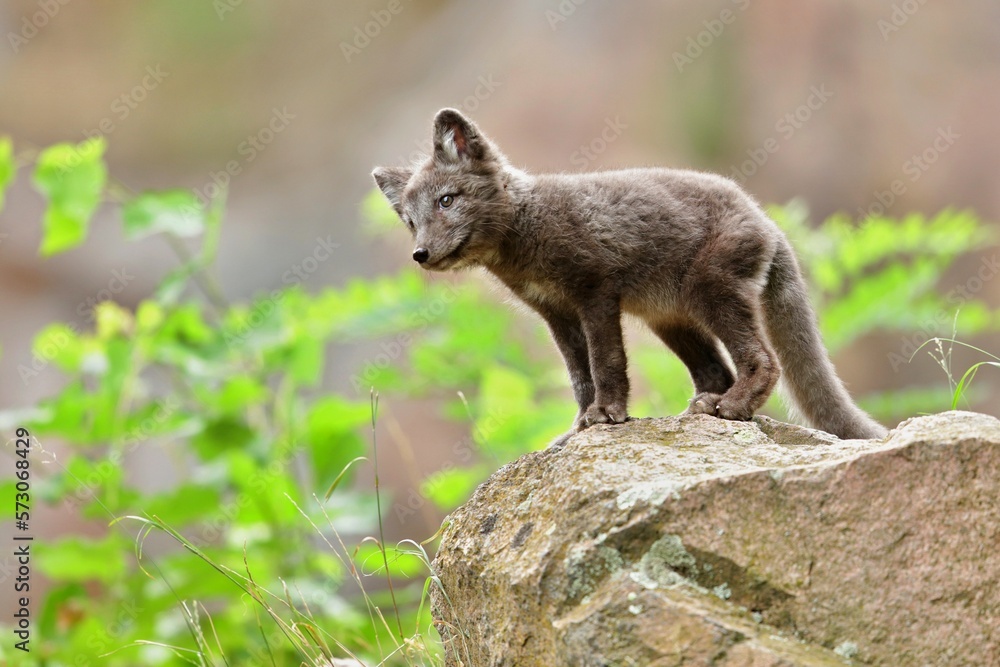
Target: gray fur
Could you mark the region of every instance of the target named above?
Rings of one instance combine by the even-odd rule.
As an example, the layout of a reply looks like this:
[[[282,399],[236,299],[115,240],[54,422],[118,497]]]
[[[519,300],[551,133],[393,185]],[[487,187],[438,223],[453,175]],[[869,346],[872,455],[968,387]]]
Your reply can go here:
[[[489,271],[544,318],[567,365],[579,411],[573,428],[626,421],[629,386],[620,317],[629,313],[643,320],[687,365],[696,389],[688,411],[747,421],[766,401],[784,368],[785,379],[798,409],[813,425],[844,438],[882,437],[887,431],[854,405],[834,370],[823,345],[793,251],[786,238],[752,198],[731,181],[718,175],[673,169],[636,169],[599,173],[531,175],[514,168],[483,133],[457,110],[443,109],[434,120],[434,154],[416,169],[378,168],[372,174],[383,193],[413,233],[416,243],[414,256],[425,269],[439,271],[480,266]],[[725,348],[736,368],[731,368],[719,345]]]

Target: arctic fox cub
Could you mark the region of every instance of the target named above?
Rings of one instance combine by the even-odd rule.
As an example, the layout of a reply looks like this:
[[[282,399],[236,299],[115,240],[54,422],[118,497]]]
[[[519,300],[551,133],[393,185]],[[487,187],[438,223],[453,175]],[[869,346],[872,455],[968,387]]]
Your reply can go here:
[[[800,412],[816,427],[845,438],[881,438],[887,431],[853,403],[825,352],[795,256],[785,236],[750,196],[728,179],[713,174],[658,168],[592,173],[531,175],[511,166],[492,141],[457,110],[442,109],[433,122],[433,155],[417,168],[376,168],[373,179],[416,239],[413,259],[426,269],[436,271],[483,266],[544,318],[566,363],[579,410],[573,428],[626,421],[629,385],[621,322],[623,312],[639,317],[687,365],[696,390],[688,412],[748,421],[771,394],[783,367],[788,388]],[[720,343],[728,351],[734,369],[719,349]]]

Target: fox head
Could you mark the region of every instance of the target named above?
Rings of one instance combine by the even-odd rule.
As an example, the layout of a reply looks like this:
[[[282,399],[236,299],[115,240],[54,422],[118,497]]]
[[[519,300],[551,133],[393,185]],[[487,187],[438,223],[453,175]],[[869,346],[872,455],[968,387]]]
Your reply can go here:
[[[422,165],[411,168],[376,168],[372,174],[378,186],[414,237],[413,259],[427,270],[441,271],[479,265],[493,254],[504,235],[503,226],[515,211],[507,189],[510,172],[505,158],[487,137],[468,119],[455,109],[443,109],[436,114],[433,126],[433,153]]]

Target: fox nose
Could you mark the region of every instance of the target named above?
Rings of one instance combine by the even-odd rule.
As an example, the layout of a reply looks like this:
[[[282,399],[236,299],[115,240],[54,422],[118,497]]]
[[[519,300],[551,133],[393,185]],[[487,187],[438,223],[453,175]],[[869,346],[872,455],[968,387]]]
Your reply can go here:
[[[417,262],[421,264],[426,262],[429,258],[429,250],[425,248],[421,247],[416,249],[413,253],[413,259]]]

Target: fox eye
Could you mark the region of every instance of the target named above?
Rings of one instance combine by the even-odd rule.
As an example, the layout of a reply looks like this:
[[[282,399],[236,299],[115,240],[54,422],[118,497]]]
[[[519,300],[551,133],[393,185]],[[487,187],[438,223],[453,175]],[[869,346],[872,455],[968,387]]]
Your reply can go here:
[[[439,198],[438,203],[439,208],[443,209],[447,209],[453,204],[455,199],[454,195],[446,194]]]

